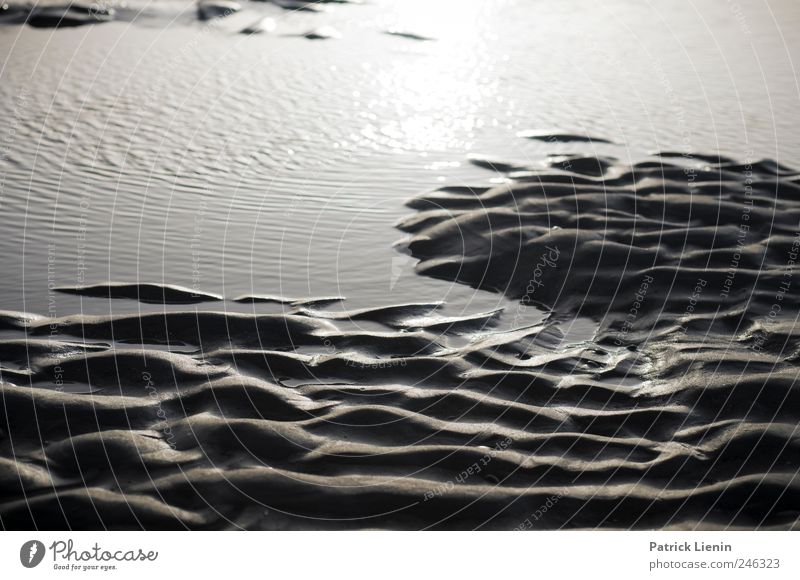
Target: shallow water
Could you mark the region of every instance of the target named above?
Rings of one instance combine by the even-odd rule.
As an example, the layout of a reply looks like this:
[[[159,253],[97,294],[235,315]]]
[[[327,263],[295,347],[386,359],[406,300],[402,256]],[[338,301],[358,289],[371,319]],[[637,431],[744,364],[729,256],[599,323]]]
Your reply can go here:
[[[138,21],[52,31],[16,26],[0,28],[0,48],[5,56],[0,84],[4,150],[0,253],[0,307],[41,312],[108,311],[105,301],[48,295],[47,286],[111,280],[176,283],[233,296],[250,292],[297,296],[342,295],[353,305],[367,306],[413,299],[475,304],[475,312],[495,306],[499,298],[413,275],[414,261],[391,248],[400,236],[392,225],[409,211],[402,204],[408,196],[444,184],[481,184],[499,176],[466,163],[469,153],[529,162],[572,147],[516,138],[520,130],[557,128],[610,137],[621,146],[595,146],[625,159],[658,149],[720,150],[741,157],[749,151],[783,161],[798,159],[800,144],[794,120],[798,94],[793,65],[800,53],[800,43],[792,32],[800,21],[800,10],[793,1],[771,3],[772,15],[759,6],[698,6],[678,0],[656,6],[624,1],[599,4],[589,2],[384,2],[331,6],[321,14],[294,13],[258,3],[246,4],[246,12],[209,24],[196,21],[190,3],[147,2]],[[235,32],[264,13],[277,19],[274,33],[246,36]],[[327,24],[341,31],[341,39],[315,42],[289,35]],[[429,43],[382,33],[390,28],[434,37]]]

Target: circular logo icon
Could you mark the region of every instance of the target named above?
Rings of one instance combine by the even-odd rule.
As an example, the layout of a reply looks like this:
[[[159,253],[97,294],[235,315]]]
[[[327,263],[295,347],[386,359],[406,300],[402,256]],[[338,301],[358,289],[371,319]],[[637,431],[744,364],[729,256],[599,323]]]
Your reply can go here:
[[[40,564],[45,555],[45,547],[43,543],[37,540],[30,540],[23,544],[20,550],[20,560],[23,566],[27,568],[33,568]]]

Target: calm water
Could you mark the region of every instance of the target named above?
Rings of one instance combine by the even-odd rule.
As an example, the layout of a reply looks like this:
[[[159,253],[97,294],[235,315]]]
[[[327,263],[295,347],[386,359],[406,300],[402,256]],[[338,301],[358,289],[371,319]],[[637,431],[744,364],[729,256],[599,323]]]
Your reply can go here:
[[[352,307],[422,300],[446,300],[472,312],[505,303],[500,297],[413,274],[414,261],[391,247],[402,236],[392,225],[410,211],[402,205],[410,195],[446,184],[485,184],[499,177],[465,162],[471,153],[537,164],[546,153],[587,148],[537,143],[516,137],[517,132],[533,129],[578,130],[618,142],[602,150],[627,160],[660,149],[720,150],[738,157],[765,156],[800,166],[799,95],[794,62],[800,62],[800,5],[794,1],[718,3],[713,6],[680,0],[655,3],[627,0],[609,2],[497,0],[483,2],[375,0],[366,5],[336,5],[321,14],[292,13],[259,3],[246,4],[246,12],[211,24],[196,21],[191,3],[150,2],[137,20],[55,31],[16,26],[0,27],[0,141],[2,148],[0,210],[0,308],[56,314],[109,311],[107,301],[61,296],[48,303],[48,286],[108,280],[162,282],[195,286],[231,297],[250,292],[306,296],[344,295]],[[276,31],[248,37],[235,32],[263,15],[275,17]],[[336,27],[342,38],[315,42],[295,35],[320,26]],[[383,33],[393,28],[434,37],[429,43]],[[114,311],[137,306],[114,302]]]

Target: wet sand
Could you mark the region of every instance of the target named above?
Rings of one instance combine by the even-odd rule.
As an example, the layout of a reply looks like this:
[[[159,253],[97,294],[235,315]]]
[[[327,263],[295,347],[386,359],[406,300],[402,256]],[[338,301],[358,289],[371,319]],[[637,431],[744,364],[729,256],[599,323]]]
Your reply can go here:
[[[710,157],[661,155],[633,167],[584,157],[550,159],[551,169],[529,171],[508,165],[509,183],[489,188],[447,188],[414,198],[408,205],[418,210],[398,225],[412,236],[402,243],[419,261],[417,272],[507,294],[518,307],[459,316],[443,314],[441,302],[346,308],[340,297],[298,298],[249,295],[233,299],[174,286],[116,283],[57,289],[66,293],[142,302],[140,314],[52,317],[10,312],[0,314],[3,427],[0,450],[4,466],[0,515],[4,528],[410,528],[794,528],[800,510],[797,364],[800,357],[796,294],[790,291],[800,246],[797,173],[768,161],[739,163]],[[279,304],[282,313],[262,314],[227,311],[228,304]],[[564,338],[576,320],[592,320],[593,334],[571,343]],[[522,324],[518,314],[535,306],[549,313],[540,324]],[[217,309],[158,310],[156,304],[218,303]]]
[[[502,45],[524,68],[517,70],[490,55],[507,38],[533,38],[512,2],[504,36],[472,38],[467,21],[441,35],[374,15],[381,6],[342,7],[371,13],[369,27],[318,4],[275,2],[263,7],[222,1],[179,10],[169,3],[159,18],[183,22],[150,61],[155,97],[133,85],[116,94],[134,63],[115,59],[103,74],[93,52],[68,76],[54,66],[33,91],[6,99],[21,111],[9,151],[7,233],[0,262],[27,266],[27,279],[8,266],[0,325],[0,527],[6,529],[796,529],[800,512],[797,364],[800,359],[796,262],[800,246],[800,175],[787,163],[730,153],[739,136],[728,124],[725,153],[669,151],[648,155],[626,145],[651,121],[668,131],[672,148],[685,137],[674,123],[675,91],[696,94],[692,87],[637,83],[658,105],[626,120],[633,131],[612,130],[619,121],[588,97],[594,80],[565,74],[574,41],[560,30],[537,68],[530,67],[531,46]],[[98,15],[55,7],[37,13],[15,6],[0,17],[11,29],[79,27],[53,32],[50,63],[82,34],[110,44],[123,26],[143,52],[154,35],[131,9]],[[198,99],[180,110],[193,121],[174,124],[165,140],[153,103],[180,102],[197,88]],[[76,284],[74,231],[87,221],[93,226],[87,278]],[[90,109],[73,118],[71,103],[84,102],[82,80],[107,97],[108,118]],[[683,110],[705,147],[719,139],[701,106]],[[368,217],[348,234],[346,250],[325,227],[355,213]],[[235,70],[245,64],[251,75],[197,86],[198,72]],[[620,111],[641,95],[616,81],[611,100]],[[569,128],[577,110],[610,132],[600,134]],[[760,152],[778,138],[762,128],[747,145]],[[160,75],[165,55],[177,55],[183,43],[195,51]],[[752,95],[742,117],[776,112]],[[510,120],[504,120],[519,94],[538,99]],[[50,244],[58,248],[56,283],[48,284]],[[380,95],[406,93],[410,108],[400,110]],[[609,64],[592,49],[587,68],[605,72]],[[444,186],[400,203],[407,191],[428,189],[441,176]],[[321,252],[302,245],[306,231],[318,233]],[[289,47],[265,67],[254,55]],[[55,111],[41,126],[23,112],[48,110]],[[231,61],[213,68],[233,40],[239,43]],[[712,92],[710,100],[727,115],[735,108]],[[779,59],[762,59],[776,68],[766,76],[786,78]],[[200,262],[207,285],[188,287]],[[531,21],[554,30],[546,9]],[[391,231],[394,206],[409,214]],[[326,221],[316,208],[330,203],[337,213]],[[533,112],[547,111],[547,129],[537,127]],[[34,139],[43,144],[42,157],[29,155]],[[197,31],[197,19],[225,23]],[[481,142],[480,119],[495,129]],[[380,215],[378,191],[393,209]],[[85,173],[90,166],[94,191],[87,195]],[[165,150],[152,155],[149,144],[160,139]],[[720,67],[699,62],[708,77]],[[276,191],[265,192],[285,166]],[[62,158],[66,136],[77,141]],[[792,101],[776,95],[776,111]],[[274,222],[260,230],[255,215]],[[285,124],[301,101],[302,115]],[[350,269],[338,271],[339,252]],[[181,217],[168,222],[166,206]]]

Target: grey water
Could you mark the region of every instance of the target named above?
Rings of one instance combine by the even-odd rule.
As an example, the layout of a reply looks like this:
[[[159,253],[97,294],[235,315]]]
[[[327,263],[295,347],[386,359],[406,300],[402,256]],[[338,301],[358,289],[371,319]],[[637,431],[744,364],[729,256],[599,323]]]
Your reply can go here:
[[[569,151],[611,154],[627,161],[657,150],[720,151],[741,159],[767,157],[800,166],[800,132],[795,122],[800,92],[794,63],[800,62],[800,5],[791,0],[727,3],[554,0],[427,1],[375,0],[365,4],[327,5],[321,13],[291,12],[265,3],[245,2],[244,12],[213,22],[197,21],[194,3],[166,0],[127,4],[128,19],[72,29],[33,29],[24,25],[0,26],[0,274],[0,308],[54,315],[132,310],[140,305],[54,294],[53,286],[112,281],[180,284],[233,297],[244,293],[346,297],[349,308],[413,301],[443,300],[459,311],[480,311],[510,304],[497,295],[414,274],[414,261],[393,247],[402,236],[394,222],[411,211],[403,203],[412,195],[445,185],[501,183],[504,176],[470,165],[467,157],[480,154],[536,166],[547,154]],[[552,144],[523,139],[517,133],[536,129],[582,132],[612,140],[614,145]],[[256,35],[239,34],[240,29],[263,16],[275,19],[275,31]],[[341,37],[312,41],[299,35],[322,25],[336,28]],[[420,40],[385,32],[403,31],[432,39]],[[267,308],[226,303],[225,308]]]

